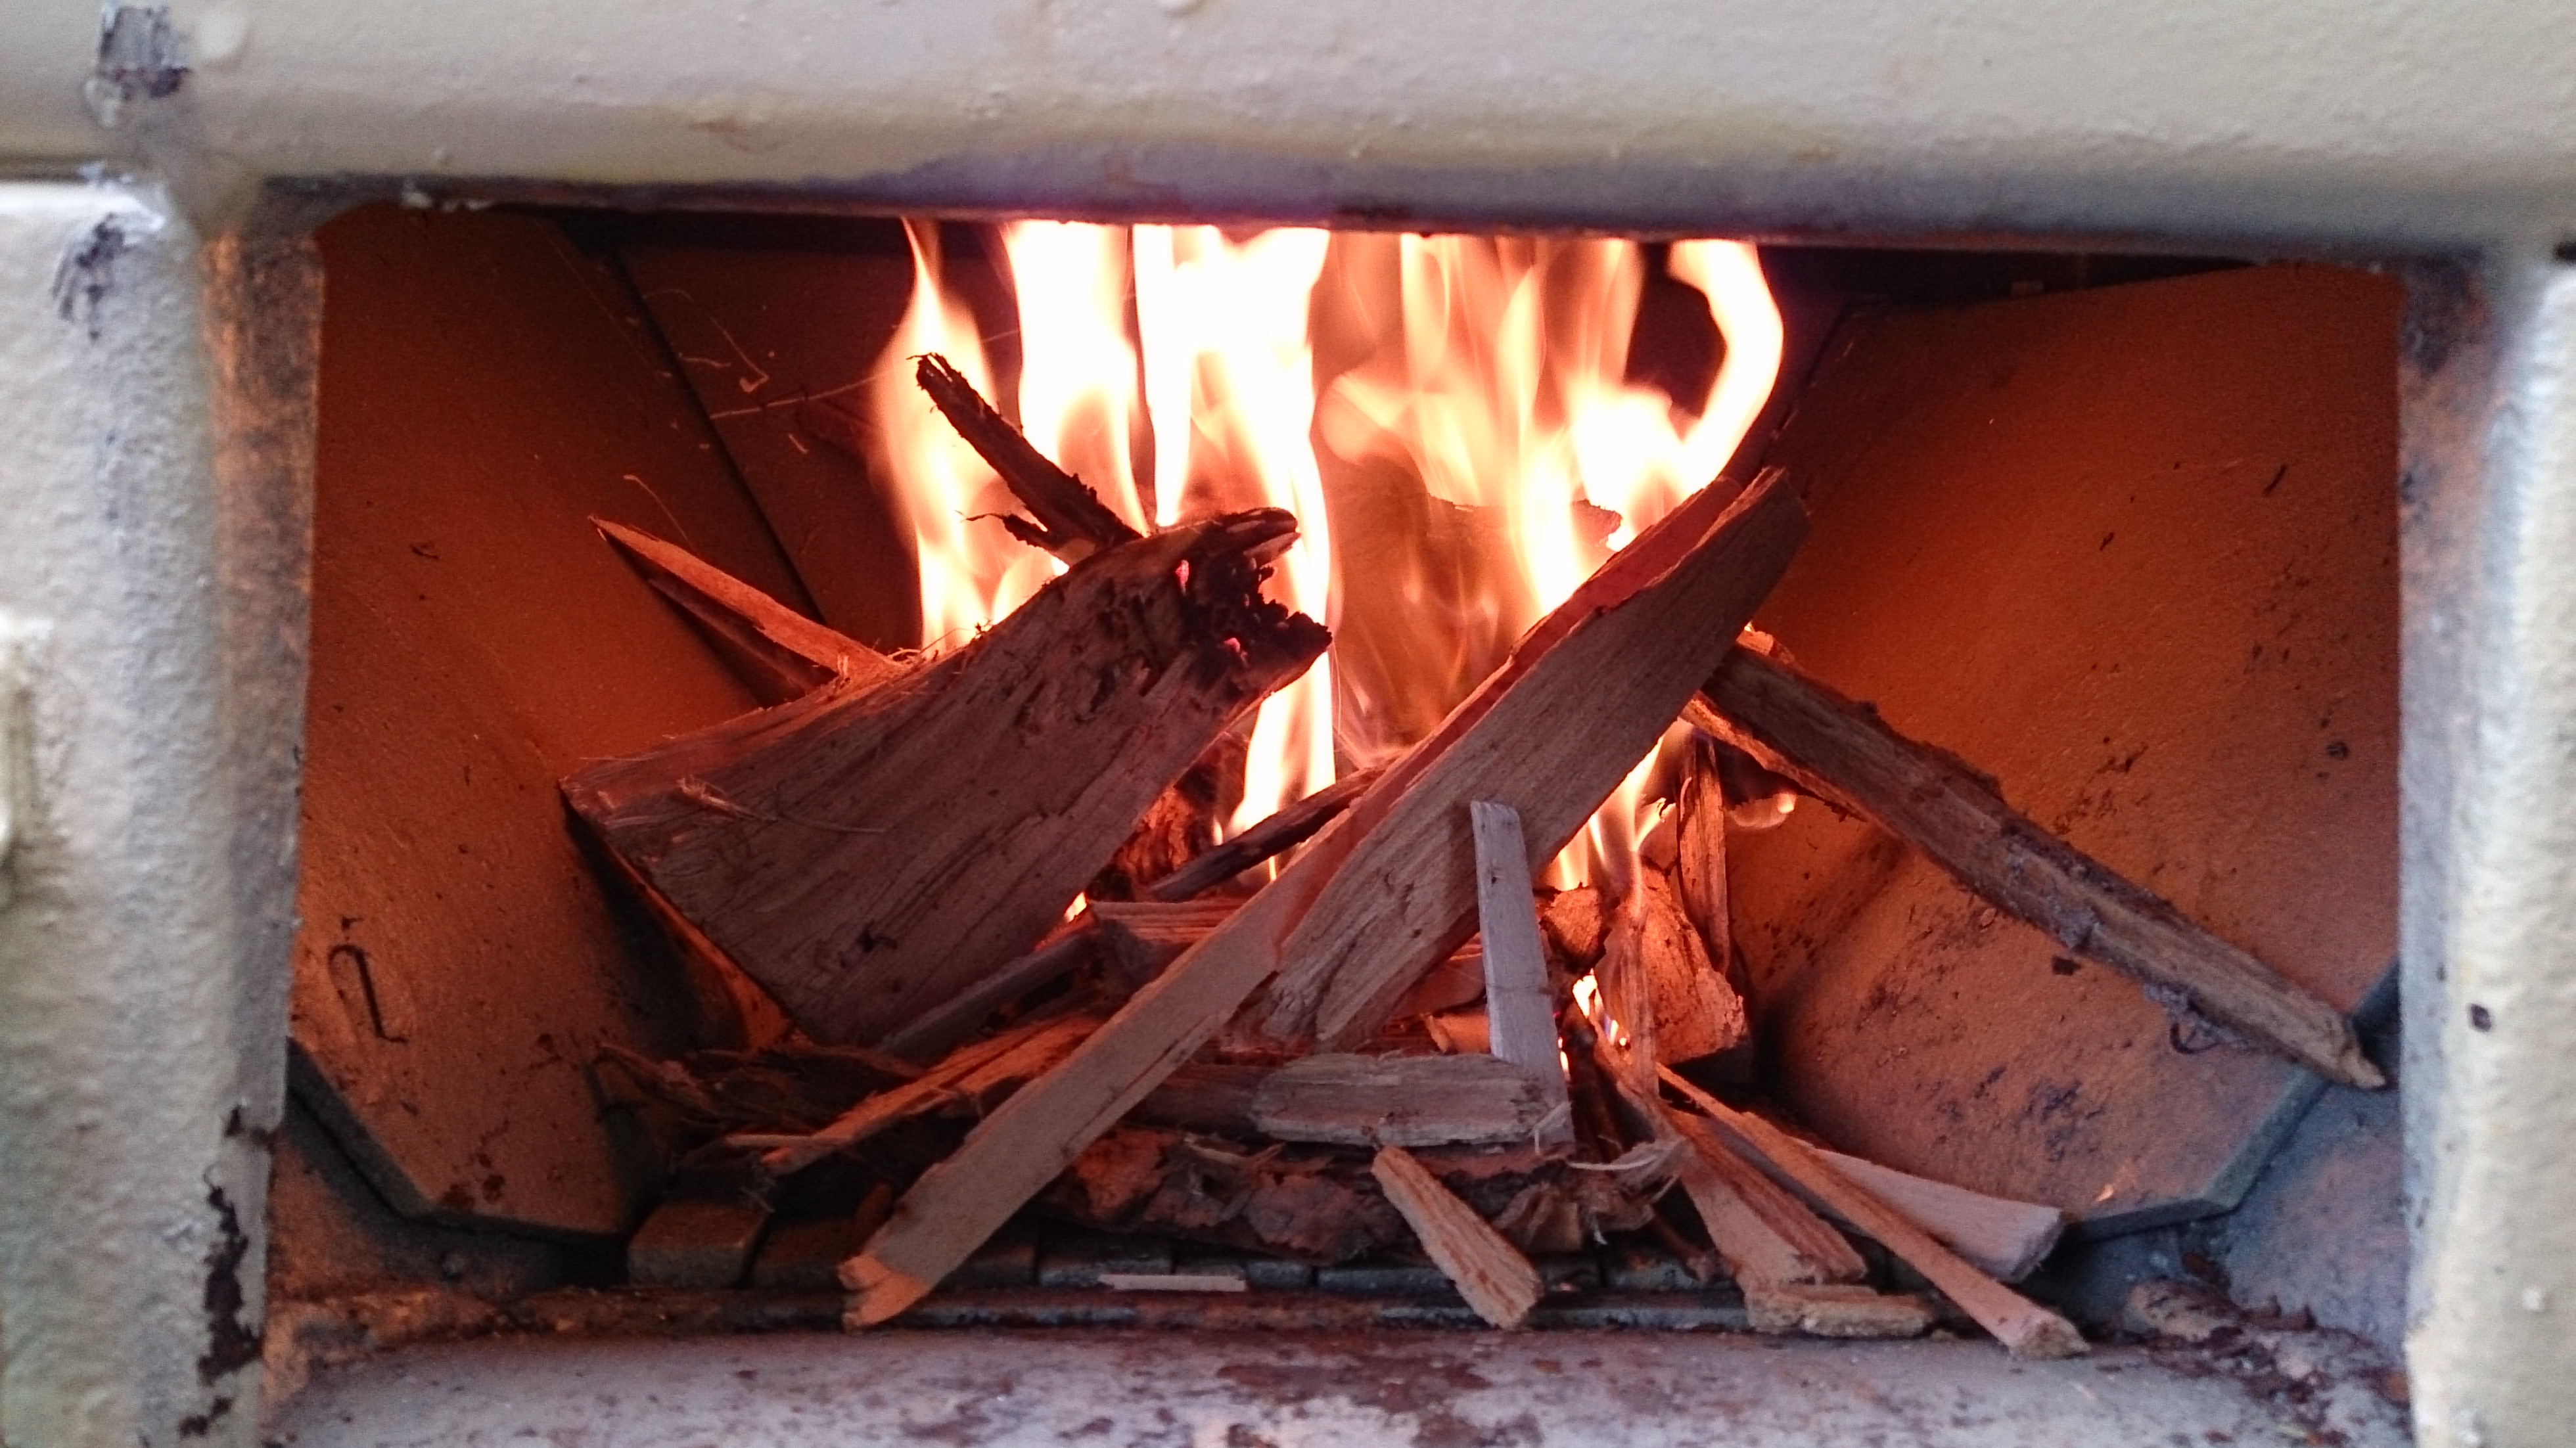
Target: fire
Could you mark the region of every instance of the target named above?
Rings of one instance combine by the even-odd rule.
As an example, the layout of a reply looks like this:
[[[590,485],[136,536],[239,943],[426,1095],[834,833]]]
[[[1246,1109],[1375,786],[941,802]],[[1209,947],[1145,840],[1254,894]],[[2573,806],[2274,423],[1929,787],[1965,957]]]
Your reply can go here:
[[[1717,240],[1674,243],[1666,270],[1705,296],[1726,352],[1705,398],[1676,399],[1626,379],[1629,343],[1645,281],[1646,250],[1629,241],[1362,235],[1285,228],[1232,237],[1215,228],[1019,222],[1002,230],[1021,315],[1020,418],[1031,439],[1141,527],[1263,504],[1291,509],[1303,526],[1272,583],[1279,600],[1334,624],[1365,594],[1411,633],[1379,648],[1378,662],[1447,657],[1446,678],[1470,683],[1609,555],[1724,468],[1768,398],[1782,358],[1782,326],[1751,247]],[[908,357],[937,349],[991,397],[992,381],[970,312],[944,290],[935,229],[910,227],[917,275],[912,302],[872,384],[885,470],[901,484],[919,541],[925,640],[938,644],[991,624],[1052,576],[1052,562],[979,518],[1009,506],[998,482],[912,388]],[[1497,558],[1435,608],[1416,579],[1336,575],[1328,478],[1353,467],[1397,468],[1435,498],[1498,524]],[[1360,685],[1326,658],[1255,716],[1240,828],[1334,779],[1339,755],[1372,764],[1411,741],[1394,712],[1334,691]],[[1642,762],[1558,867],[1559,877],[1625,881],[1651,760]],[[1141,416],[1153,442],[1149,477],[1136,453]]]

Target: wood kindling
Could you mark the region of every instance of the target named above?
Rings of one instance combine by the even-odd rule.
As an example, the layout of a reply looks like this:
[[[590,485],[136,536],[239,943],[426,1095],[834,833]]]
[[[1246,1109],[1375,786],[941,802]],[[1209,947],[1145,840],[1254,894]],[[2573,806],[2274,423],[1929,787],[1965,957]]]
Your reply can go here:
[[[1573,1137],[1572,1115],[1556,1026],[1557,1012],[1532,892],[1528,850],[1516,809],[1495,800],[1476,800],[1469,807],[1476,870],[1477,910],[1482,943],[1486,1010],[1491,1054],[1524,1070],[1537,1084],[1547,1114],[1542,1139],[1569,1143]]]
[[[933,352],[917,359],[916,380],[959,434],[993,468],[1008,489],[1029,509],[1036,521],[1005,515],[1001,520],[1016,538],[1072,562],[1140,536],[1081,482],[1047,458],[977,392],[971,383],[945,358]]]
[[[1737,495],[1718,485],[1692,496],[1616,555],[1525,637],[1504,665],[1304,850],[1281,875],[1132,999],[1062,1065],[1016,1093],[915,1184],[863,1253],[842,1266],[852,1327],[884,1322],[916,1302],[1235,1014],[1274,975],[1293,988],[1271,1000],[1266,1023],[1323,1041],[1365,1040],[1412,980],[1464,940],[1475,913],[1473,848],[1459,824],[1473,799],[1511,803],[1530,832],[1531,866],[1554,853],[1647,750],[1783,570],[1805,530],[1805,514],[1790,491],[1768,475]],[[1351,962],[1362,940],[1383,951],[1385,961]],[[1334,979],[1347,963],[1360,973],[1347,984]]]
[[[2341,1014],[2245,951],[2189,920],[2174,905],[2082,852],[2006,804],[1992,782],[1949,754],[1901,736],[1869,709],[1774,660],[1737,646],[1711,674],[1691,722],[1836,805],[1869,820],[1918,849],[1980,898],[2040,929],[2066,950],[2114,968],[2240,1037],[2343,1084],[2372,1090],[2386,1084]]]
[[[1414,1231],[1423,1248],[1480,1317],[1493,1326],[1506,1329],[1521,1327],[1545,1290],[1541,1278],[1525,1256],[1402,1148],[1388,1145],[1377,1153],[1372,1169],[1390,1201]]]

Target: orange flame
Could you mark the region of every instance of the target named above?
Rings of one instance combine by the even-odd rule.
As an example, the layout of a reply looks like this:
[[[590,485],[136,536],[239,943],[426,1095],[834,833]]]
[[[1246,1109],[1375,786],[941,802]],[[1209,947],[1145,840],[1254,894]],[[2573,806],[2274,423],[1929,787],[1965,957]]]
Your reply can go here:
[[[1280,560],[1281,602],[1319,618],[1330,618],[1331,556],[1325,497],[1309,436],[1314,408],[1313,355],[1307,332],[1309,302],[1330,238],[1321,230],[1268,230],[1238,245],[1213,227],[1141,227],[1135,231],[1137,304],[1155,446],[1157,522],[1167,526],[1184,516],[1192,477],[1231,477],[1249,496],[1223,498],[1223,488],[1201,487],[1222,507],[1265,505],[1286,508],[1300,518],[1300,535]],[[1261,703],[1249,744],[1244,796],[1231,827],[1243,829],[1335,779],[1332,680],[1329,660],[1319,659],[1305,674]]]

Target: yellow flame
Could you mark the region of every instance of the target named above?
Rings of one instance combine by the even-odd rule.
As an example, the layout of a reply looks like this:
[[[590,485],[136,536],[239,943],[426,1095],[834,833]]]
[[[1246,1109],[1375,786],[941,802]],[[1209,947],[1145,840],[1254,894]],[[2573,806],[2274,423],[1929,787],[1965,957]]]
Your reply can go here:
[[[1009,613],[1059,571],[1050,557],[1011,538],[990,516],[1014,506],[996,475],[936,411],[914,380],[912,359],[925,352],[943,353],[987,398],[995,394],[982,343],[970,310],[942,287],[942,262],[935,223],[906,221],[916,277],[907,310],[869,380],[869,397],[874,420],[872,468],[895,484],[910,516],[916,542],[925,648],[950,647]]]
[[[1136,417],[1137,354],[1127,328],[1128,256],[1125,229],[1080,223],[1025,221],[1005,225],[1001,231],[1017,299],[1023,356],[1019,393],[1020,424],[1027,438],[1061,467],[1090,485],[1130,525],[1145,526],[1130,455],[1131,429]]]
[[[1145,388],[1155,444],[1155,505],[1158,524],[1168,525],[1203,509],[1265,505],[1289,509],[1300,521],[1300,535],[1278,562],[1279,601],[1318,618],[1331,617],[1332,557],[1321,478],[1310,440],[1314,409],[1313,354],[1308,335],[1309,302],[1330,239],[1323,231],[1277,228],[1234,243],[1216,228],[1141,226],[1134,239],[1137,312],[1144,353]],[[1244,829],[1334,779],[1332,675],[1328,660],[1319,659],[1305,674],[1261,703],[1249,743],[1244,796],[1231,828]]]

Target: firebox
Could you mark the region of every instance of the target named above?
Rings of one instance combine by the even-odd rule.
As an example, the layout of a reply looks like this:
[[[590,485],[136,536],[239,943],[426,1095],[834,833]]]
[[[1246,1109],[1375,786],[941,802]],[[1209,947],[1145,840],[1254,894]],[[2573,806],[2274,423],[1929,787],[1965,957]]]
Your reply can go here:
[[[2286,1431],[2330,1441],[2546,1442],[2559,1413],[2558,1060],[2559,528],[2567,211],[2556,15],[2175,17],[2117,38],[2066,15],[1864,16],[1276,13],[1220,3],[1116,11],[652,14],[574,30],[444,6],[371,30],[297,6],[13,13],[0,69],[0,222],[18,530],[1,621],[0,1434],[27,1441],[894,1437],[1174,1439],[2148,1441]]]

